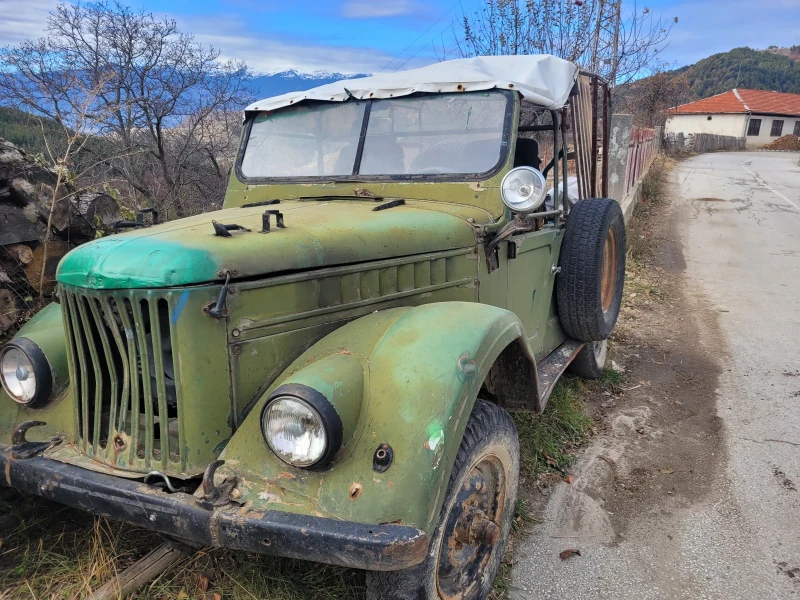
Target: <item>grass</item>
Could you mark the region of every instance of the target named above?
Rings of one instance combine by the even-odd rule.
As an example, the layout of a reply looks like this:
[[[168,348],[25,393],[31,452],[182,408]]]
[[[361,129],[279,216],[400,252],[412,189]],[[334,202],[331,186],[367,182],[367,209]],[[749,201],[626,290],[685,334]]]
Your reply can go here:
[[[585,440],[592,430],[592,420],[585,414],[582,396],[586,390],[587,384],[576,378],[566,377],[561,380],[552,393],[547,408],[541,416],[520,413],[513,416],[518,432],[520,444],[522,468],[530,475],[553,471],[563,472],[572,463],[574,458],[572,451]]]
[[[664,207],[664,197],[667,175],[676,160],[659,154],[642,182],[642,191],[631,221],[626,225],[627,233],[627,256],[626,277],[622,315],[633,323],[636,318],[635,307],[644,307],[653,302],[662,302],[670,300],[661,283],[660,268],[652,266],[652,261],[657,234],[654,229],[656,221],[653,217]]]
[[[650,228],[652,213],[658,210],[663,205],[663,197],[666,175],[674,160],[658,154],[642,182],[641,194],[633,213],[633,218],[627,226],[627,235],[628,261],[636,265],[642,262],[646,256],[651,254],[650,250],[652,243]]]
[[[0,596],[1,600],[32,599],[84,599],[90,591],[161,543],[157,535],[134,527],[99,518],[33,497],[26,497],[10,490],[3,490],[0,500],[0,514],[8,511],[25,520],[21,524],[0,537]],[[180,600],[214,598],[253,600],[323,600],[364,598],[364,572],[288,559],[278,559],[238,552],[215,549],[199,552],[165,572],[158,580],[129,597],[136,600],[169,599]]]

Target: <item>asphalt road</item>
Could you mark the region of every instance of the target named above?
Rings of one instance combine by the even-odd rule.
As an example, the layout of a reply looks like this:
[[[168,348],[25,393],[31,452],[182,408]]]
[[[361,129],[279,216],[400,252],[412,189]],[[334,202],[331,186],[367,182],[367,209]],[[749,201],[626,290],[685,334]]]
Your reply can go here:
[[[800,164],[800,153],[720,153],[703,155],[678,163],[670,175],[672,202],[667,218],[671,228],[665,239],[676,246],[682,266],[674,273],[682,294],[665,315],[642,318],[654,337],[670,337],[670,319],[674,320],[677,343],[667,339],[657,353],[683,374],[713,371],[709,388],[710,418],[721,423],[704,434],[662,412],[651,433],[643,429],[669,392],[639,395],[641,388],[622,401],[622,408],[610,416],[610,430],[594,439],[575,467],[575,485],[557,484],[551,493],[540,524],[516,548],[512,598],[583,599],[717,598],[746,599],[800,598]],[[620,489],[599,456],[615,457],[617,469],[640,473],[640,486],[625,488],[630,503],[609,500]],[[659,483],[681,474],[659,474],[659,465],[670,464],[671,455],[680,449],[692,474],[669,488]],[[560,561],[557,555],[566,548],[580,548],[582,556]],[[691,396],[686,395],[679,408],[691,412]],[[707,364],[692,364],[692,355],[709,359]],[[696,380],[688,376],[686,389]]]

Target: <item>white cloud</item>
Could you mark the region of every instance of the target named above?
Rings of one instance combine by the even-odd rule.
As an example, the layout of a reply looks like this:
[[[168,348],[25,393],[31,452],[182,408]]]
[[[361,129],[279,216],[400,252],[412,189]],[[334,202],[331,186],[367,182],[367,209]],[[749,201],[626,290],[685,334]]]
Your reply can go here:
[[[44,36],[46,24],[48,12],[54,10],[57,4],[57,0],[0,0],[0,47],[17,44],[27,39],[34,39]]]
[[[379,49],[332,45],[320,43],[312,38],[301,39],[273,36],[250,31],[241,20],[233,16],[213,19],[213,29],[209,29],[209,19],[179,19],[182,29],[193,33],[197,41],[214,46],[220,50],[222,59],[232,58],[242,60],[256,73],[272,73],[293,69],[303,73],[328,72],[348,74],[376,73],[394,57]],[[403,68],[410,68],[430,63],[431,59],[421,57],[411,61]]]
[[[181,30],[194,34],[197,41],[215,46],[221,51],[223,59],[232,58],[243,60],[257,73],[271,73],[292,69],[306,73],[323,71],[350,74],[377,72],[393,58],[384,51],[374,48],[328,45],[315,40],[294,39],[253,32],[237,15],[222,15],[189,17],[177,14],[171,14],[178,22]],[[58,0],[0,0],[0,47],[16,44],[26,39],[42,37],[45,33],[47,14],[57,6]],[[388,1],[381,7],[385,10],[399,10],[405,5],[411,6],[413,2]],[[410,68],[430,63],[432,59],[416,58],[403,67]],[[356,0],[350,4],[361,4]]]
[[[420,12],[421,6],[413,0],[383,0],[382,2],[377,0],[349,0],[342,6],[342,15],[347,18],[382,18],[414,14]]]
[[[243,60],[257,73],[272,73],[292,69],[305,73],[312,73],[321,71],[348,74],[373,73],[379,70],[393,58],[376,49],[320,45],[265,39],[257,35],[244,36],[197,33],[195,39],[208,44],[212,44],[222,52],[221,58],[233,58]],[[410,62],[405,68],[427,64],[431,60],[420,59]]]

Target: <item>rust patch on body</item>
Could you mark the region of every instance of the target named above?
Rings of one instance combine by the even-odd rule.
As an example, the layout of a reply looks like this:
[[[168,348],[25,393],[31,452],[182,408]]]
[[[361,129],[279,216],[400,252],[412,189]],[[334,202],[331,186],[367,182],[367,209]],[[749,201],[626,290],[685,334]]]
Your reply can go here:
[[[358,482],[353,482],[349,490],[349,496],[352,501],[358,498],[363,490],[362,484]]]

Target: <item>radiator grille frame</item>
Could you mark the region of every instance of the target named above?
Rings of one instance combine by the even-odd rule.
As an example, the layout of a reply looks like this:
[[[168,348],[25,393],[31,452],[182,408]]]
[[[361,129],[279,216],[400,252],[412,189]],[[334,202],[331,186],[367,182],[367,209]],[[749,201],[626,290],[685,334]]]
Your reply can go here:
[[[76,444],[84,454],[96,461],[117,468],[145,472],[156,469],[166,472],[185,471],[187,462],[180,381],[173,369],[173,377],[169,379],[165,369],[165,354],[178,347],[169,292],[162,290],[94,290],[60,285],[60,296],[64,317],[71,385],[74,393]],[[176,406],[172,409],[168,403],[168,379],[175,387]],[[166,436],[163,426],[166,414]]]

